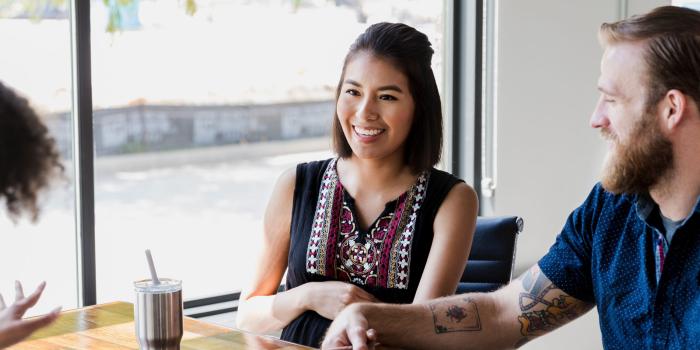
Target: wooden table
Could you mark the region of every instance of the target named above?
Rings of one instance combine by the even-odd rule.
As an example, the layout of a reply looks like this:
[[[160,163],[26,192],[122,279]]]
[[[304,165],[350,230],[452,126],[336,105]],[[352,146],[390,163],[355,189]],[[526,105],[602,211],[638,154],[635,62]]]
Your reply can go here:
[[[62,312],[57,321],[50,326],[35,333],[28,339],[21,343],[9,348],[14,350],[95,349],[118,350],[133,349],[138,349],[135,333],[133,310],[133,304],[124,302],[116,302]],[[210,349],[234,350],[249,349],[285,349],[292,350],[311,349],[306,347],[282,341],[271,337],[256,335],[211,324],[191,318],[183,317],[184,332],[181,344],[181,350]]]

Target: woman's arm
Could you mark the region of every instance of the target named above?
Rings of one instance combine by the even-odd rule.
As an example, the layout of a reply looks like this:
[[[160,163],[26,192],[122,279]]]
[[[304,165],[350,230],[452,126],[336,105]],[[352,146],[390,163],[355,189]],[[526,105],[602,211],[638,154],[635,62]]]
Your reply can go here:
[[[457,285],[465,267],[470,250],[475,227],[478,208],[478,201],[475,191],[469,186],[461,182],[452,188],[438,210],[433,226],[434,234],[433,240],[425,268],[414,299],[414,303],[423,302],[440,297],[454,294]]]
[[[279,178],[268,203],[264,218],[264,240],[261,253],[258,260],[256,272],[251,288],[243,292],[240,299],[236,323],[239,328],[255,332],[265,332],[282,328],[304,311],[301,297],[296,289],[276,294],[287,266],[287,262],[290,246],[290,233],[293,199],[296,177],[295,169],[288,169]]]
[[[241,295],[236,322],[238,328],[254,332],[266,332],[283,328],[305,311],[312,310],[329,319],[333,319],[345,306],[357,302],[375,302],[376,300],[372,295],[351,284],[333,281],[307,283],[287,291],[276,293],[286,269],[290,248],[290,232],[294,190],[296,178],[295,170],[291,169],[283,173],[275,186],[266,211],[264,221],[264,241],[252,287]]]

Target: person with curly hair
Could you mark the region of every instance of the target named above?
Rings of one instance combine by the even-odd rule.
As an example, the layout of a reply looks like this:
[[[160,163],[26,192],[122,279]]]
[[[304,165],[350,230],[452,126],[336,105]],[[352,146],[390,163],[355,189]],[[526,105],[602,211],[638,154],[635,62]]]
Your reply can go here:
[[[37,221],[39,214],[38,195],[41,190],[47,187],[53,177],[61,173],[63,168],[60,162],[54,139],[50,136],[47,128],[25,98],[21,97],[10,88],[0,82],[0,201],[4,200],[7,214],[14,223],[23,214],[28,214],[33,223]],[[43,316],[28,319],[21,319],[26,311],[37,303],[45,287],[45,282],[41,283],[31,295],[25,297],[21,284],[15,281],[15,302],[8,307],[0,294],[0,349],[12,345],[27,337],[35,331],[53,322],[58,316],[60,307]]]
[[[30,106],[28,101],[18,95],[10,88],[0,83],[0,200],[4,199],[8,215],[15,222],[25,210],[34,222],[38,219],[39,209],[37,204],[39,191],[47,186],[52,177],[63,170],[55,144],[54,139],[50,136],[47,128],[41,121],[39,117]]]

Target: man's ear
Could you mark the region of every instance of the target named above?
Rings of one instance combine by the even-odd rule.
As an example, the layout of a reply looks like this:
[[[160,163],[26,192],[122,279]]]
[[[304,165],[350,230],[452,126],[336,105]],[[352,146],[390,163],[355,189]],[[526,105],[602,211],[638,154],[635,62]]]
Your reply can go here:
[[[686,110],[688,100],[685,94],[676,89],[671,89],[666,94],[660,103],[660,108],[662,112],[663,125],[665,125],[667,130],[670,131],[674,130],[683,120],[688,113]]]

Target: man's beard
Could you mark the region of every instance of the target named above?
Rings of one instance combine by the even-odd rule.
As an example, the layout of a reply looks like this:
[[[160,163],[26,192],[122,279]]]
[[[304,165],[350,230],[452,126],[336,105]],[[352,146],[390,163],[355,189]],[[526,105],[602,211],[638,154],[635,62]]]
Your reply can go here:
[[[611,149],[605,164],[601,181],[604,188],[608,191],[617,194],[623,193],[634,194],[645,193],[673,168],[673,156],[672,145],[661,132],[655,117],[651,110],[647,110],[633,130],[626,144],[621,144],[616,136],[606,129],[602,129],[603,137],[616,144],[615,149]]]

